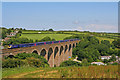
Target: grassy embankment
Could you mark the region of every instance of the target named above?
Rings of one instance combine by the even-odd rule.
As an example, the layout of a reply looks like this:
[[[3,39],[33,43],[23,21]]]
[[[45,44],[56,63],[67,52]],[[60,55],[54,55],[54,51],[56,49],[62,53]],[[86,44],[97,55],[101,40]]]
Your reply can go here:
[[[106,66],[89,66],[85,67],[87,66],[79,67],[57,67],[49,68],[51,67],[47,68],[38,68],[28,67],[9,69],[3,69],[3,78],[118,78],[118,65],[110,65]]]

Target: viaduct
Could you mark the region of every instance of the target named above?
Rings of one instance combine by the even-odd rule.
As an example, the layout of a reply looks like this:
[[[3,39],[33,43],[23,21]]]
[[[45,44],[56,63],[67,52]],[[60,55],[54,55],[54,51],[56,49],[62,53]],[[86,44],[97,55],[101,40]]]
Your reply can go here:
[[[61,65],[59,64],[64,61],[69,59],[69,57],[72,57],[72,50],[75,46],[76,48],[76,46],[80,41],[81,40],[77,40],[75,41],[63,42],[59,43],[49,44],[41,45],[29,47],[20,48],[8,49],[2,49],[2,56],[8,56],[12,55],[14,56],[19,53],[35,53],[39,55],[44,56],[44,58],[48,61],[48,65],[49,63],[50,67],[54,67],[55,65],[57,66]]]

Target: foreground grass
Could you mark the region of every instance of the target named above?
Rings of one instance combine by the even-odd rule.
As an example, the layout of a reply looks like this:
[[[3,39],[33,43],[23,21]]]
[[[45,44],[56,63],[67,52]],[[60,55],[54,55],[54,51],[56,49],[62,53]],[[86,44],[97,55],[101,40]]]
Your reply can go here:
[[[40,40],[47,36],[51,38],[54,38],[56,40],[62,40],[67,37],[71,36],[73,35],[67,34],[22,34],[21,37],[28,37],[26,38],[35,40],[37,39]]]
[[[22,67],[18,68],[6,68],[2,69],[2,77],[5,77],[17,74],[20,74],[24,72],[28,72],[28,73],[32,71],[38,70],[38,68],[32,67]]]
[[[25,67],[21,68],[7,69],[3,69],[3,77],[6,78],[118,78],[118,66],[116,65],[109,65],[107,66],[96,66],[80,67],[57,67],[49,68],[51,67],[47,68],[39,68]]]

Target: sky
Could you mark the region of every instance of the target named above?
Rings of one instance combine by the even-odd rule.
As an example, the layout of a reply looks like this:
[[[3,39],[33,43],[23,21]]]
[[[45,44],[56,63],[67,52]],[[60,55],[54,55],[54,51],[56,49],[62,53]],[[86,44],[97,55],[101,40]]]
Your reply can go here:
[[[31,30],[46,30],[51,28],[57,31],[60,30],[74,30],[83,31],[102,32],[118,32],[118,3],[116,2],[3,2],[2,5],[2,26],[4,26],[8,28],[14,27],[15,28],[23,28]]]

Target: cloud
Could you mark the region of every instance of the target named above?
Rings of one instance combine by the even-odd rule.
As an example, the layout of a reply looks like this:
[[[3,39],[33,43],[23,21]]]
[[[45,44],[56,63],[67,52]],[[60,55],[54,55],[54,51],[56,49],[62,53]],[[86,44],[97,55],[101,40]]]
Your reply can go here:
[[[76,20],[72,23],[75,24],[79,24],[80,23],[79,20]]]
[[[78,29],[79,30],[83,29],[81,30],[84,31],[94,31],[97,32],[95,31],[104,32],[117,32],[118,31],[118,27],[116,26],[111,25],[107,25],[95,24],[88,24],[90,25],[86,25],[83,27],[79,26]]]

